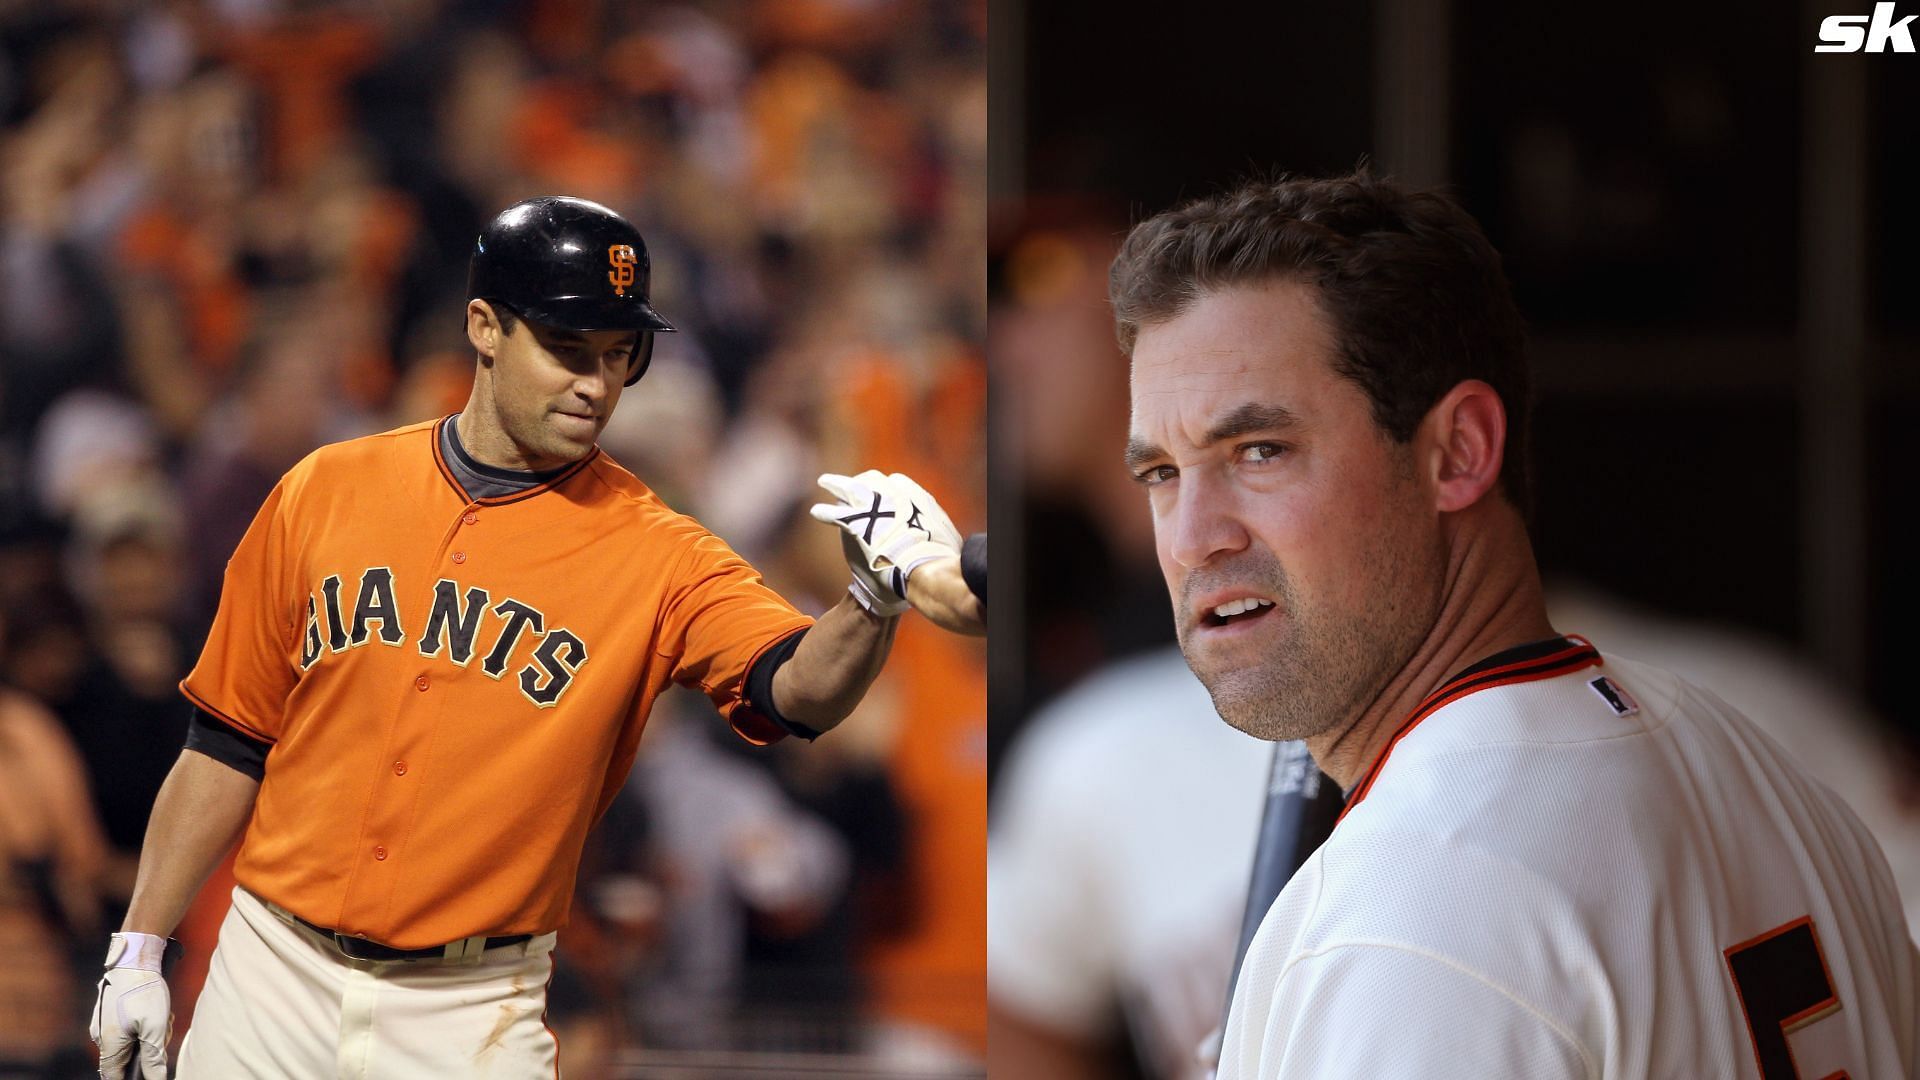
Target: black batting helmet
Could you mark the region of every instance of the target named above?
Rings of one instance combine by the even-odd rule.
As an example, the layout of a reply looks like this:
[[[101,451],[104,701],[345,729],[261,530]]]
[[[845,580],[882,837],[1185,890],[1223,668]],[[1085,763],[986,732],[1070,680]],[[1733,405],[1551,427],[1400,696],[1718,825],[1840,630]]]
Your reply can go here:
[[[640,331],[627,386],[637,382],[650,364],[654,333],[677,329],[653,309],[649,301],[650,265],[647,250],[639,231],[622,216],[601,204],[568,196],[542,196],[520,202],[500,213],[479,235],[469,264],[468,299],[483,299],[534,322],[572,331],[631,329]]]

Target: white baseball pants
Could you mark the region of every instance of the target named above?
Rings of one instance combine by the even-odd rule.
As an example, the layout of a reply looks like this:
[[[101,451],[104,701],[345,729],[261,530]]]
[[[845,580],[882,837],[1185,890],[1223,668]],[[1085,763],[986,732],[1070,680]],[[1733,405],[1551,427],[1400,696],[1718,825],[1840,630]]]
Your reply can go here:
[[[179,1080],[234,1080],[296,1077],[347,1080],[409,1080],[443,1076],[495,1080],[551,1080],[558,1076],[557,1040],[544,1021],[546,988],[551,975],[554,934],[541,935],[523,944],[488,950],[476,962],[364,961],[344,957],[328,939],[275,913],[248,891],[236,887],[177,1067]]]

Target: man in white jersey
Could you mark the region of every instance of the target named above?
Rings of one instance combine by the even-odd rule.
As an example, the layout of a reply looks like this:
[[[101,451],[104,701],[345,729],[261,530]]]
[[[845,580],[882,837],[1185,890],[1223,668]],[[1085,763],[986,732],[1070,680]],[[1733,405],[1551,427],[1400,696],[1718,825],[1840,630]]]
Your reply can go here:
[[[1107,666],[1091,675],[1030,719],[1011,749],[999,777],[990,823],[987,941],[990,1075],[1008,1080],[1069,1080],[1107,1075],[1101,1053],[1123,1029],[1147,1076],[1161,1080],[1199,1080],[1196,1046],[1220,1021],[1274,747],[1221,724],[1206,693],[1175,648],[1167,647]]]
[[[1920,968],[1884,858],[1850,811],[1723,702],[1656,668],[1609,659],[1593,644],[1550,627],[1526,529],[1528,382],[1522,328],[1497,256],[1472,219],[1447,199],[1360,174],[1326,181],[1259,181],[1160,215],[1134,228],[1112,268],[1111,292],[1121,344],[1133,362],[1129,467],[1147,490],[1182,649],[1229,724],[1266,740],[1305,739],[1321,769],[1350,793],[1341,823],[1275,902],[1250,948],[1233,999],[1219,1068],[1222,1078],[1453,1077],[1913,1077],[1920,1068]]]
[[[997,1079],[1104,1077],[1115,1037],[1126,1035],[1150,1080],[1205,1077],[1218,1051],[1196,1056],[1225,1014],[1234,935],[1246,897],[1261,801],[1275,747],[1224,725],[1176,647],[1168,647],[1097,670],[1027,721],[1001,765],[992,813],[988,866],[989,1073]],[[1881,744],[1873,717],[1786,651],[1739,631],[1660,616],[1580,586],[1547,581],[1550,618],[1606,645],[1609,656],[1649,657],[1734,704],[1821,783],[1842,792],[1887,856],[1912,928],[1920,923],[1920,814],[1903,808],[1896,790],[1904,764]]]

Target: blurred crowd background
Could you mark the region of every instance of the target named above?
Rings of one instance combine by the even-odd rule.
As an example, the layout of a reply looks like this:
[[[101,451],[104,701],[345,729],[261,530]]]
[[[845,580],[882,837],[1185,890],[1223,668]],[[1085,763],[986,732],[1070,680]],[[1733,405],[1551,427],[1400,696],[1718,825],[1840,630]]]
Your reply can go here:
[[[845,586],[836,534],[805,517],[819,471],[905,470],[935,492],[966,531],[985,525],[986,10],[977,0],[365,0],[0,0],[0,1076],[91,1076],[84,1023],[107,934],[120,923],[152,798],[182,744],[189,710],[174,685],[197,655],[230,550],[278,475],[319,444],[453,413],[465,402],[474,359],[462,333],[466,258],[483,221],[521,197],[563,192],[606,202],[639,224],[653,254],[655,306],[679,324],[604,434],[608,453],[729,541],[802,607],[823,611]],[[910,615],[883,680],[857,715],[820,743],[748,752],[696,697],[662,699],[627,792],[592,839],[550,1009],[568,1076],[733,1075],[790,1061],[899,1075],[977,1074],[984,1052],[985,652]],[[180,933],[189,950],[174,985],[178,1032],[185,1032],[231,878],[211,884]]]
[[[1105,298],[1107,265],[1132,222],[1255,173],[1336,174],[1362,163],[1418,186],[1443,186],[1480,220],[1503,257],[1529,330],[1534,373],[1535,540],[1556,628],[1687,675],[1742,708],[1846,798],[1879,837],[1920,928],[1920,721],[1910,684],[1913,519],[1904,513],[1920,448],[1920,216],[1920,147],[1905,132],[1920,73],[1903,55],[1815,55],[1820,16],[1852,10],[1774,0],[1739,7],[1651,0],[1549,6],[1502,0],[1308,0],[1130,22],[1087,0],[995,0],[991,7],[991,377],[995,390],[995,557],[1002,589],[994,611],[989,987],[995,1077],[1199,1076],[1194,1052],[1221,1015],[1271,748],[1226,729],[1178,657],[1144,499],[1121,466],[1129,393]]]

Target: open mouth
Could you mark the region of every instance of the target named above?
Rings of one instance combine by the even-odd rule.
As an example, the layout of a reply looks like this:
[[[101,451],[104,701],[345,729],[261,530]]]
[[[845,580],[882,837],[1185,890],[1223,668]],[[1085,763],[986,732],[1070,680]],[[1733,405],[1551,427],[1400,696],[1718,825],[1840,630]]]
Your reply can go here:
[[[1201,624],[1207,627],[1222,627],[1249,622],[1262,618],[1269,614],[1275,606],[1273,601],[1259,598],[1249,597],[1225,602],[1202,615]]]

